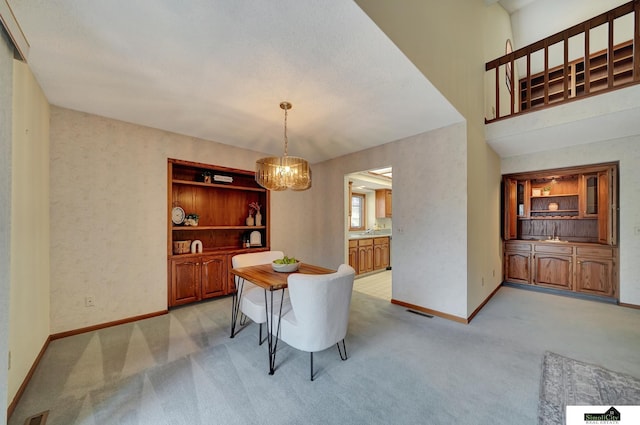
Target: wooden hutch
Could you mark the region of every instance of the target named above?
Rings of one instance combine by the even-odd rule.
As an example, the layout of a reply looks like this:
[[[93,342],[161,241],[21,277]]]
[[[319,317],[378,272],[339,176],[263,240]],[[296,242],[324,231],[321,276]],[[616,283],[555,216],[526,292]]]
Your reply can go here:
[[[167,256],[168,260],[168,306],[172,307],[205,299],[230,294],[236,290],[231,273],[231,258],[238,253],[270,250],[270,193],[255,182],[254,172],[168,158]],[[175,207],[181,208],[186,215],[195,214],[199,216],[197,226],[173,223],[172,214]],[[262,225],[247,225],[246,220],[249,214],[249,204],[254,202],[261,205]],[[191,241],[197,240],[202,242],[202,252],[178,253],[175,241],[190,247]],[[259,232],[260,238],[253,237],[253,242],[260,240],[259,245],[255,243],[247,247],[249,235],[253,232]]]
[[[617,236],[618,232],[617,181],[618,163],[609,163],[596,165],[508,175],[503,176],[504,192],[503,215],[504,263],[504,282],[550,288],[612,299],[618,299],[618,259]]]

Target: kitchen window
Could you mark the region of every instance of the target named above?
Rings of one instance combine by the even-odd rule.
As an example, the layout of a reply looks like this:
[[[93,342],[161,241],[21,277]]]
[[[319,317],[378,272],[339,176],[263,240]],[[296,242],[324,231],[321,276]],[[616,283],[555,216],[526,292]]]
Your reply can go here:
[[[352,193],[351,198],[351,216],[350,229],[351,231],[360,230],[366,230],[366,195],[361,193]]]

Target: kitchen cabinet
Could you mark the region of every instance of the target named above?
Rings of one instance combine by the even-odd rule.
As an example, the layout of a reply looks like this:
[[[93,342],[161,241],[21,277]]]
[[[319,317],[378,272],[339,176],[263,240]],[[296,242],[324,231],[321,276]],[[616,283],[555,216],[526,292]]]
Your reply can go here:
[[[349,264],[358,274],[358,241],[356,240],[349,240]]]
[[[618,297],[617,247],[594,244],[545,241],[523,241],[511,240],[505,242],[504,257],[504,281],[508,283],[527,284],[534,286],[552,288],[572,292],[610,298]]]
[[[375,191],[376,211],[376,218],[392,218],[392,191],[389,189],[379,189]]]
[[[547,244],[534,244],[534,255],[533,253],[534,265],[533,284],[537,285],[569,290],[573,289],[573,246],[550,246]]]
[[[208,298],[227,295],[235,291],[230,263],[232,255],[248,252],[270,250],[270,192],[255,183],[255,172],[173,159],[168,159],[167,242],[168,278],[168,307],[175,306]],[[199,218],[196,226],[172,221],[173,207],[179,207],[186,214],[197,214]],[[201,240],[203,252],[193,253],[174,250],[174,242],[183,240],[188,247],[193,240]],[[246,220],[251,202],[261,205],[262,224],[250,225]],[[249,247],[244,246],[245,237],[252,232],[259,232],[259,243]]]
[[[611,297],[615,295],[615,279],[614,275],[615,253],[610,247],[578,247],[576,255],[577,265],[576,278],[578,292]]]
[[[520,241],[510,241],[505,244],[504,265],[505,270],[504,271],[505,281],[517,283],[528,284],[532,284],[531,265],[531,245],[532,244]]]
[[[366,273],[373,271],[373,239],[368,238],[358,240],[358,274]]]
[[[368,237],[349,240],[349,265],[354,268],[357,274],[361,274],[379,270],[386,270],[390,265],[390,239],[387,235],[383,237]]]
[[[374,238],[373,266],[374,270],[386,269],[390,264],[390,246],[388,237],[384,237],[380,238]]]

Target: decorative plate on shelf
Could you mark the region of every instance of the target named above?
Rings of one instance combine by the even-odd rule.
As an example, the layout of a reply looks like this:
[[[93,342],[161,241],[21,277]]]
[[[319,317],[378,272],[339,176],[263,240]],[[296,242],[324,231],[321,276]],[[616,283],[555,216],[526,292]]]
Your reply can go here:
[[[557,211],[559,206],[558,207],[558,203],[549,203],[548,208],[551,211]]]
[[[185,216],[185,211],[180,207],[177,206],[172,209],[172,222],[177,225],[181,224],[184,222],[186,215]]]

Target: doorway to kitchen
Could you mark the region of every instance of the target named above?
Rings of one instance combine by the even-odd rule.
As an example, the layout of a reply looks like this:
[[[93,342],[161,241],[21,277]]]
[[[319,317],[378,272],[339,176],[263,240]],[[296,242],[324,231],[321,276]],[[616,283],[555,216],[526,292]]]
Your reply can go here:
[[[356,271],[356,281],[353,289],[380,298],[390,300],[392,289],[391,270],[392,264],[391,251],[392,229],[392,166],[361,171],[345,175],[345,201],[347,213],[345,219],[345,257],[348,262]]]

